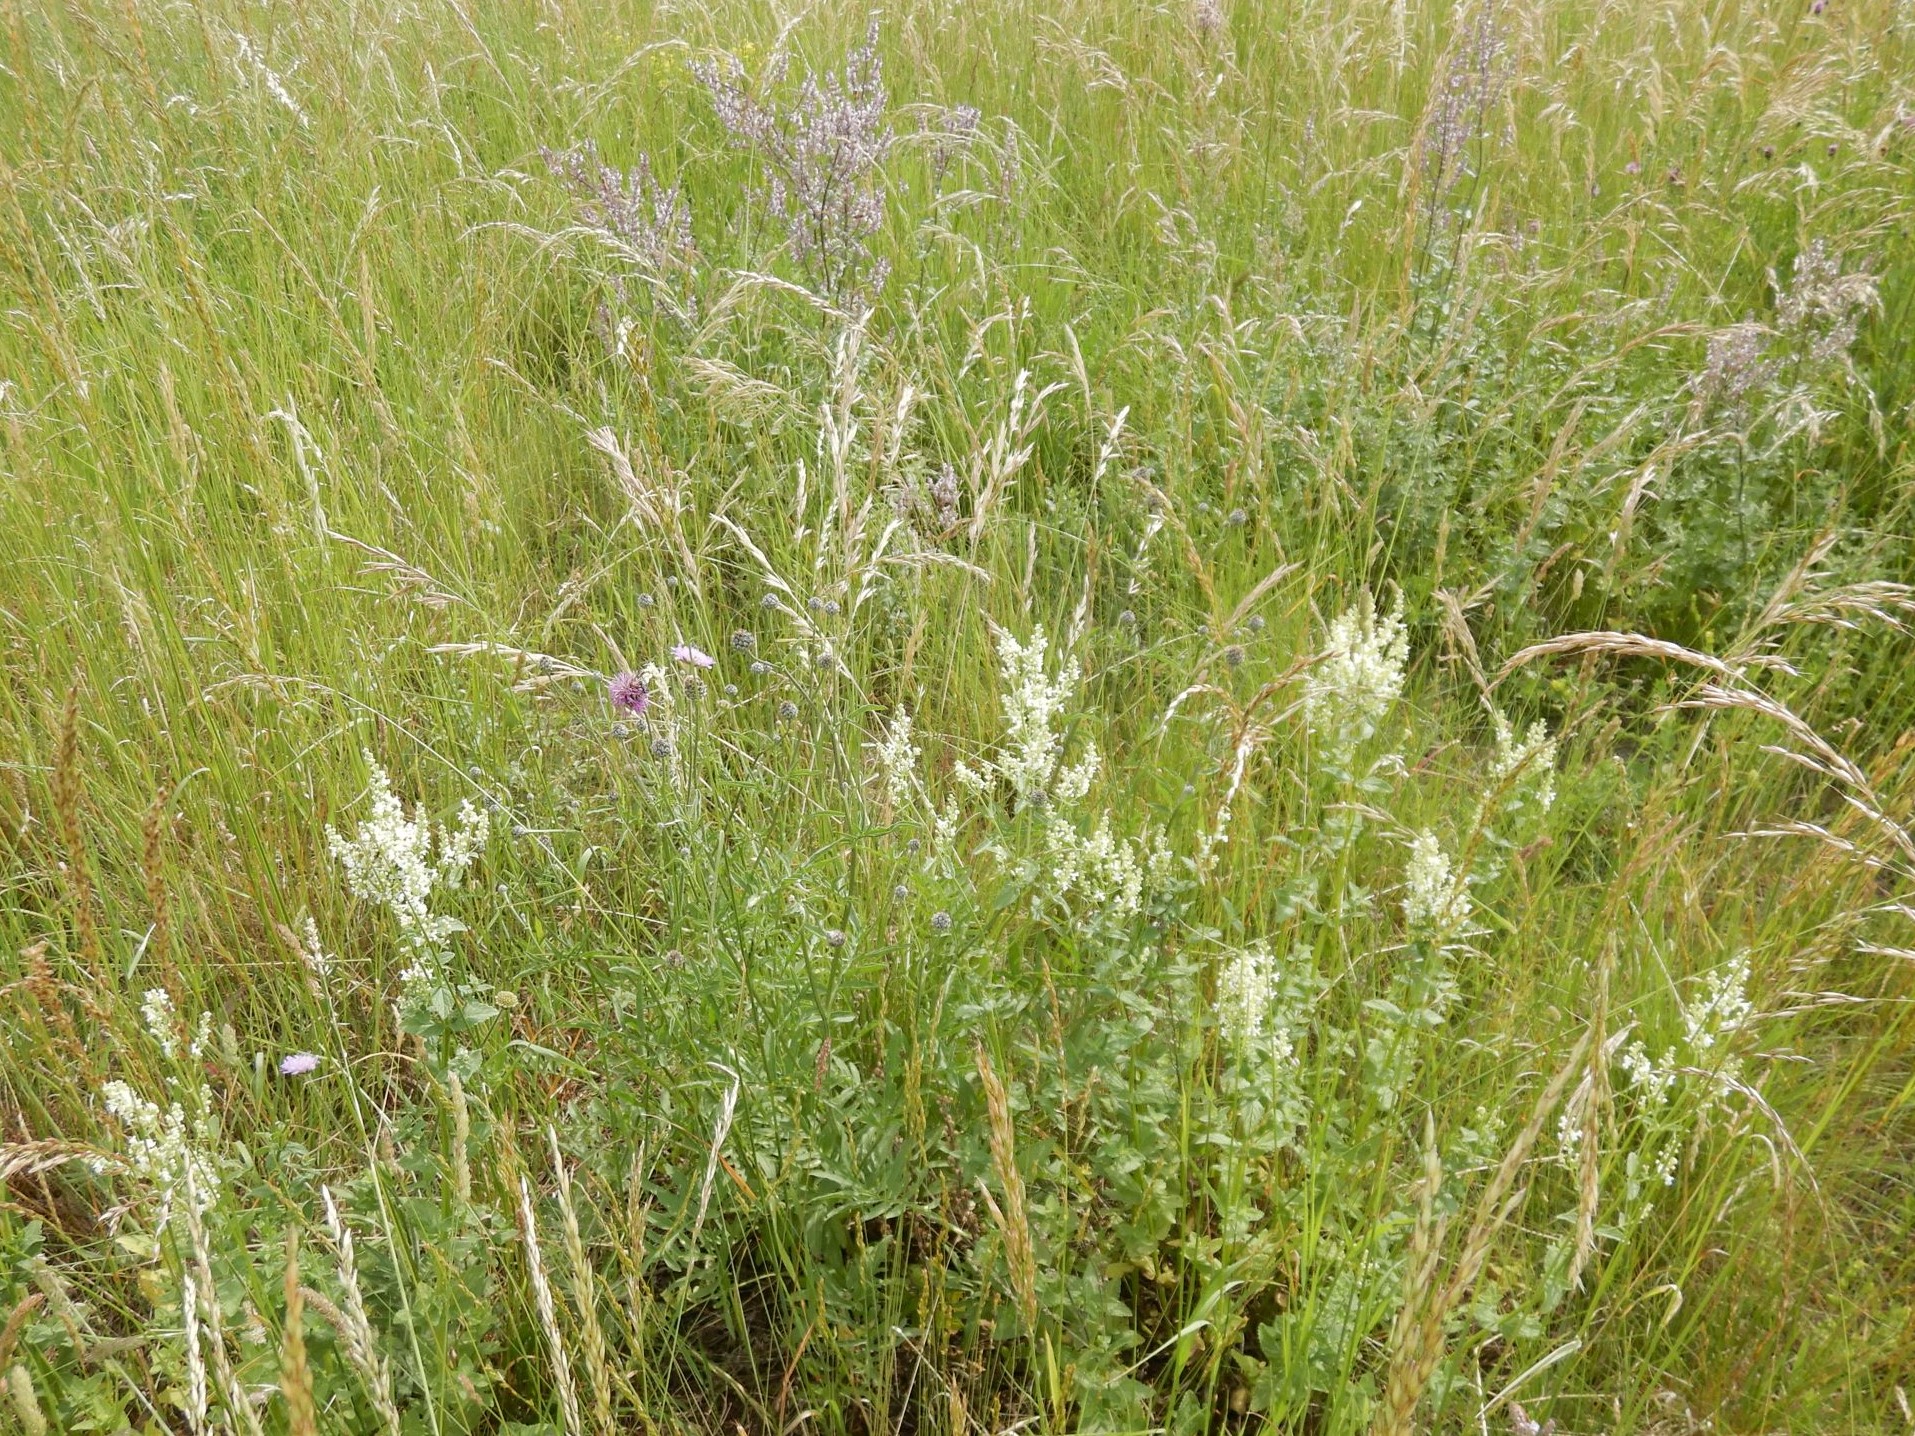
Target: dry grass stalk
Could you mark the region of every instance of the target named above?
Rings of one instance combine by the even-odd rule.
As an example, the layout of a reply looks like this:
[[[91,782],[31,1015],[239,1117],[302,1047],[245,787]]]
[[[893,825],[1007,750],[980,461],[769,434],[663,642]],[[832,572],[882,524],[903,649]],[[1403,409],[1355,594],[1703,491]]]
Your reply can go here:
[[[9,1315],[4,1327],[0,1327],[0,1368],[5,1366],[26,1324],[33,1314],[45,1301],[44,1293],[36,1292],[30,1294],[17,1303]]]
[[[62,713],[52,781],[54,810],[67,856],[67,880],[73,898],[76,946],[82,961],[90,973],[99,967],[100,951],[95,903],[80,823],[81,781],[79,765],[78,722],[80,680],[77,676],[69,688]]]
[[[298,1253],[298,1230],[294,1227],[288,1229],[286,1241],[286,1262],[284,1274],[285,1315],[281,1338],[281,1391],[286,1404],[288,1436],[317,1436],[316,1404],[303,1334],[303,1298],[299,1278]]]
[[[338,1332],[350,1361],[359,1372],[364,1388],[388,1436],[401,1436],[401,1422],[394,1398],[389,1368],[378,1350],[357,1271],[351,1229],[343,1221],[329,1188],[322,1188],[326,1222],[335,1247],[339,1280],[346,1304],[343,1312],[309,1288],[302,1288],[303,1301],[321,1313]]]
[[[558,1393],[566,1436],[582,1436],[582,1422],[577,1393],[568,1355],[558,1326],[556,1307],[547,1276],[538,1238],[536,1217],[529,1181],[522,1175],[519,1180],[520,1197],[519,1214],[522,1237],[527,1255],[529,1273],[540,1323],[547,1340],[554,1381]]]
[[[701,1186],[697,1212],[687,1245],[695,1254],[722,1156],[722,1148],[734,1119],[741,1083],[735,1074],[729,1074],[733,1079],[721,1103],[709,1149],[708,1161]]]
[[[556,682],[579,681],[601,684],[607,681],[606,675],[578,666],[544,653],[490,642],[432,644],[426,651],[435,655],[468,656],[493,656],[510,660],[521,673],[514,686],[516,692],[535,692]]]
[[[995,1071],[981,1042],[975,1049],[975,1061],[986,1098],[993,1169],[1005,1199],[1001,1208],[987,1187],[980,1188],[1002,1235],[1014,1293],[1026,1326],[1034,1329],[1037,1318],[1034,1248],[1029,1226],[1024,1183],[1015,1161],[1014,1132],[1007,1092]]]
[[[1487,1257],[1491,1241],[1511,1217],[1523,1194],[1510,1195],[1518,1173],[1589,1049],[1591,1033],[1584,1032],[1568,1060],[1539,1097],[1526,1126],[1519,1133],[1480,1196],[1473,1221],[1446,1282],[1436,1283],[1435,1256],[1440,1247],[1443,1223],[1434,1223],[1413,1295],[1398,1316],[1392,1335],[1390,1363],[1383,1407],[1372,1426],[1372,1436],[1412,1436],[1414,1413],[1442,1357],[1444,1321],[1473,1285]],[[1426,1170],[1421,1200],[1432,1201],[1430,1175]],[[1431,1225],[1420,1217],[1419,1228]]]
[[[639,463],[634,463],[631,449],[610,426],[592,429],[585,435],[588,444],[606,458],[615,479],[628,502],[630,515],[636,527],[665,536],[677,552],[685,579],[695,594],[699,593],[698,566],[684,531],[682,517],[687,502],[682,483],[676,475],[664,478],[652,472],[653,465],[645,461],[645,451],[641,450]],[[670,473],[668,462],[659,456],[656,465]]]
[[[73,1161],[83,1161],[112,1171],[121,1165],[117,1154],[86,1144],[57,1139],[44,1139],[14,1143],[0,1143],[0,1183],[22,1175],[37,1175]]]
[[[469,1206],[471,1199],[471,1179],[469,1153],[470,1131],[470,1119],[468,1103],[462,1081],[456,1072],[449,1072],[447,1081],[448,1101],[453,1120],[452,1169],[455,1197],[461,1207]]]
[[[164,869],[165,809],[170,790],[162,784],[142,818],[142,871],[152,928],[148,949],[162,974],[170,967],[172,940],[171,908]]]
[[[1575,1247],[1566,1280],[1570,1288],[1577,1288],[1595,1249],[1595,1230],[1600,1198],[1600,1141],[1602,1116],[1609,1098],[1607,1024],[1610,976],[1616,953],[1613,939],[1606,943],[1598,973],[1598,987],[1591,1025],[1587,1072],[1571,1101],[1571,1111],[1580,1108],[1581,1126]]]
[[[1504,662],[1497,671],[1495,683],[1500,684],[1514,670],[1540,658],[1578,654],[1601,654],[1622,657],[1641,657],[1685,664],[1707,670],[1733,682],[1743,682],[1745,667],[1764,667],[1791,674],[1795,671],[1786,661],[1774,656],[1750,656],[1739,659],[1740,667],[1717,657],[1664,640],[1638,634],[1609,631],[1584,631],[1565,635],[1526,647]]]
[[[212,1353],[213,1371],[218,1380],[221,1398],[231,1421],[248,1436],[265,1436],[257,1414],[233,1367],[223,1329],[223,1316],[212,1268],[210,1245],[189,1167],[185,1183],[185,1199],[182,1206],[189,1234],[195,1284],[186,1305],[197,1306],[197,1315],[204,1325],[206,1344]]]
[[[1915,836],[1890,816],[1865,773],[1788,706],[1747,684],[1745,668],[1763,667],[1794,675],[1795,670],[1780,657],[1737,653],[1734,663],[1672,643],[1635,634],[1602,631],[1570,634],[1522,649],[1498,670],[1497,681],[1536,658],[1577,653],[1648,657],[1696,666],[1727,680],[1727,684],[1706,682],[1674,707],[1700,709],[1741,709],[1756,712],[1782,725],[1808,752],[1769,746],[1768,751],[1838,782],[1848,789],[1844,799],[1873,823],[1897,849],[1905,861],[1915,862]],[[1771,605],[1776,622],[1786,621],[1788,605]],[[1878,596],[1878,607],[1888,602],[1887,596]]]
[[[207,1430],[209,1394],[200,1325],[201,1310],[197,1278],[191,1270],[182,1275],[181,1298],[187,1375],[186,1414],[189,1427],[195,1436],[200,1436]]]
[[[572,1199],[571,1177],[559,1148],[555,1128],[548,1127],[548,1137],[556,1179],[558,1200],[575,1304],[579,1314],[581,1338],[592,1392],[595,1423],[601,1436],[615,1436],[616,1424],[613,1411],[610,1363],[598,1313],[596,1276],[588,1260]]]

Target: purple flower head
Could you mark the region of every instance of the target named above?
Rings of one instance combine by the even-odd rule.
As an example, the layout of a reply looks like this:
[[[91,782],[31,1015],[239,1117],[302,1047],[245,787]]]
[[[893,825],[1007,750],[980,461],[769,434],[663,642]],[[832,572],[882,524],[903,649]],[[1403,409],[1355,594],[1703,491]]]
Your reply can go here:
[[[676,660],[704,670],[715,666],[715,658],[696,647],[688,644],[678,644],[671,649],[671,656]]]
[[[636,672],[622,671],[611,678],[608,689],[610,700],[614,706],[636,716],[643,715],[649,701],[647,688],[643,680]]]
[[[319,1056],[312,1053],[299,1052],[290,1054],[283,1058],[279,1066],[280,1073],[285,1076],[303,1076],[316,1070],[321,1060]]]
[[[1624,172],[1632,175],[1640,173],[1642,167],[1639,161],[1631,160],[1624,167]]]

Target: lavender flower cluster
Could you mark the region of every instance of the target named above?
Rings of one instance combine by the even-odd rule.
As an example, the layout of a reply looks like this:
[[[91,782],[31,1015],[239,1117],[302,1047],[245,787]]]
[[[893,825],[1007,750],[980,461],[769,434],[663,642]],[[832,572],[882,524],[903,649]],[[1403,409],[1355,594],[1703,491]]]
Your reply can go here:
[[[734,143],[760,155],[768,167],[767,200],[784,229],[791,255],[835,302],[862,302],[883,284],[887,265],[871,255],[867,242],[884,221],[881,168],[896,138],[888,122],[888,100],[873,20],[863,44],[848,55],[841,72],[807,75],[789,107],[763,102],[747,89],[743,67],[735,57],[694,63],[694,71],[711,94],[720,121]],[[781,51],[773,60],[765,81],[774,86],[783,78],[788,61]]]
[[[589,140],[567,151],[540,150],[548,169],[578,201],[585,223],[609,249],[631,264],[641,278],[656,288],[669,280],[679,281],[675,297],[687,318],[695,315],[695,299],[683,290],[683,281],[696,274],[700,260],[694,239],[690,206],[678,185],[666,186],[655,177],[648,156],[641,154],[629,172],[604,163],[594,143]]]
[[[1450,56],[1432,108],[1422,159],[1429,186],[1429,203],[1436,206],[1470,170],[1468,150],[1489,134],[1490,116],[1501,100],[1511,72],[1505,29],[1494,0],[1481,6],[1459,49]]]

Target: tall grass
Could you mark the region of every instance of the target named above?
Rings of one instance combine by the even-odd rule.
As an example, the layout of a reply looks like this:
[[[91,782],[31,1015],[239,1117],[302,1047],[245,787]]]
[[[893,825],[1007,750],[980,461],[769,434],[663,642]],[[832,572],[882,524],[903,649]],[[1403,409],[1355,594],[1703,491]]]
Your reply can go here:
[[[21,1431],[370,1433],[764,1431],[1888,1431],[1912,1425],[1915,1079],[1910,592],[1915,16],[1906,3],[1053,4],[512,6],[12,3],[0,43],[0,631],[0,938],[0,1404]]]

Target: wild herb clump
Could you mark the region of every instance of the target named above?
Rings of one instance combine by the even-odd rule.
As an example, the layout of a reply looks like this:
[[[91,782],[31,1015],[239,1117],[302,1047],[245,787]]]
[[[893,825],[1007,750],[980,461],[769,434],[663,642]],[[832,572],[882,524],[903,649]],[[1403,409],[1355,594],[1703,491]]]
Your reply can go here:
[[[1701,1433],[1902,1429],[1909,1417],[1908,1015],[1915,971],[1909,511],[1915,36],[1888,5],[1340,5],[1271,18],[1242,2],[810,9],[773,23],[762,6],[67,8],[23,0],[7,24],[0,340],[0,655],[0,1428],[149,1436],[613,1436],[617,1433]]]

